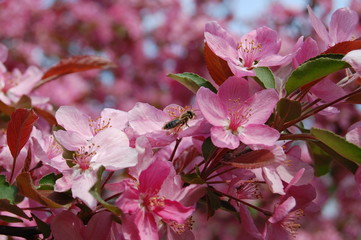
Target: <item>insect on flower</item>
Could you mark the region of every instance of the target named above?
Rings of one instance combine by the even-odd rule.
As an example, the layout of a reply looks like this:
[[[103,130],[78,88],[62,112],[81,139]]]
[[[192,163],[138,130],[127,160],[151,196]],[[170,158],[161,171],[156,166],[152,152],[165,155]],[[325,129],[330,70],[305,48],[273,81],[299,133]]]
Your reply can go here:
[[[177,128],[178,131],[183,125],[187,125],[188,120],[193,118],[195,117],[195,113],[192,111],[188,110],[182,114],[178,117],[166,123],[162,128],[167,130]]]

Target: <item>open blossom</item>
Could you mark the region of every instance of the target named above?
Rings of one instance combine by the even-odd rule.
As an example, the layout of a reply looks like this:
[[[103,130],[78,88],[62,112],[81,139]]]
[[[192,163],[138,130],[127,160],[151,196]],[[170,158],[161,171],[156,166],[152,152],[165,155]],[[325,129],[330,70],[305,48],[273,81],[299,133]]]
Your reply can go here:
[[[273,145],[279,137],[278,131],[264,124],[271,115],[278,100],[278,95],[274,89],[268,89],[257,92],[251,97],[248,90],[248,82],[244,79],[235,77],[231,77],[221,85],[217,94],[213,93],[209,89],[202,87],[197,93],[197,101],[200,109],[203,115],[213,126],[211,129],[211,137],[212,141],[216,146],[234,149],[238,147],[241,141],[245,144],[254,144]]]
[[[143,135],[148,139],[152,146],[165,146],[172,142],[178,137],[180,138],[188,136],[194,136],[198,134],[202,134],[202,130],[204,127],[204,120],[200,112],[190,108],[191,107],[184,107],[174,104],[168,105],[163,111],[148,104],[139,102],[128,113],[130,126],[134,131],[135,135],[139,136]],[[181,115],[188,111],[194,112],[195,116],[190,119],[185,123],[169,129],[164,129],[165,124],[180,118]]]
[[[77,197],[83,200],[89,207],[94,208],[96,204],[96,200],[90,195],[89,190],[96,181],[96,172],[103,165],[107,170],[114,171],[133,166],[137,164],[137,151],[129,146],[129,140],[126,134],[118,128],[114,127],[110,124],[111,118],[104,121],[91,121],[88,116],[84,114],[72,107],[63,107],[58,110],[60,114],[56,114],[57,121],[64,126],[67,131],[60,130],[54,133],[56,138],[66,149],[75,151],[72,161],[73,167],[64,169],[62,166],[53,166],[63,173],[63,177],[56,182],[56,190],[61,191],[72,189],[73,197]],[[115,117],[121,114],[108,108],[106,115]],[[115,126],[118,123],[114,122]]]
[[[155,160],[151,165],[140,173],[138,182],[127,179],[121,182],[121,187],[125,190],[116,203],[116,205],[120,207],[125,214],[126,212],[124,231],[130,235],[132,239],[139,239],[135,236],[139,236],[142,239],[159,239],[157,223],[161,220],[171,226],[172,229],[180,234],[187,229],[188,219],[193,212],[195,208],[183,206],[180,202],[194,187],[198,188],[198,186],[189,186],[189,188],[183,189],[176,185],[174,177],[177,177],[171,169],[170,163],[162,160]],[[113,184],[113,189],[120,184]]]
[[[334,45],[340,42],[352,40],[355,31],[358,23],[358,14],[354,11],[348,8],[343,8],[336,10],[332,15],[328,31],[325,26],[321,21],[321,20],[317,18],[310,7],[308,5],[308,11],[311,23],[316,32],[326,46],[324,47],[329,47]]]
[[[255,74],[252,69],[256,67],[265,66],[278,66],[283,64],[290,60],[290,58],[293,54],[282,56],[278,55],[281,46],[281,42],[277,35],[277,32],[267,27],[261,27],[243,36],[239,42],[235,41],[231,35],[216,22],[211,22],[206,24],[205,31],[205,39],[207,44],[215,54],[227,62],[232,72],[237,76],[254,76]]]

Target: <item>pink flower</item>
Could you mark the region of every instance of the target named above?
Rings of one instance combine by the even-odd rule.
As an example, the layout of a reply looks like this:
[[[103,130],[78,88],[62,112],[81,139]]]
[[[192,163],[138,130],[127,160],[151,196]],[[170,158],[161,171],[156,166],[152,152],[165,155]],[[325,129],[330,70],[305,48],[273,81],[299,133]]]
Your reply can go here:
[[[352,40],[353,34],[356,29],[358,22],[358,14],[354,11],[348,8],[343,8],[339,9],[332,14],[330,23],[328,31],[323,23],[314,14],[311,8],[307,6],[311,23],[313,27],[318,35],[322,40],[327,47],[332,46],[340,42]]]
[[[103,211],[95,214],[90,220],[85,227],[82,220],[70,211],[63,211],[55,216],[51,223],[50,227],[53,235],[55,239],[60,240],[69,240],[73,239],[82,240],[98,240],[96,239],[110,240],[111,236],[110,232],[112,225],[112,217],[110,212]]]
[[[127,221],[131,219],[132,223],[126,223],[127,227],[124,231],[129,233],[135,237],[131,239],[136,239],[136,237],[139,234],[140,239],[158,239],[158,231],[157,224],[158,220],[174,225],[179,225],[186,224],[188,217],[193,213],[194,209],[193,207],[185,207],[179,202],[181,198],[185,197],[186,193],[190,191],[190,189],[184,190],[175,187],[174,180],[170,179],[174,177],[171,171],[171,166],[169,162],[159,160],[155,160],[152,164],[139,175],[139,182],[137,183],[129,179],[122,182],[124,191],[123,193],[116,203],[116,205],[120,207],[124,213],[129,215],[125,217]]]
[[[180,138],[188,136],[193,136],[201,134],[205,122],[200,112],[187,107],[182,107],[175,104],[168,105],[163,111],[148,104],[138,102],[133,109],[128,112],[130,126],[134,131],[135,135],[143,135],[147,137],[152,146],[156,146],[158,147],[167,145],[175,140],[177,137]],[[195,112],[195,116],[186,123],[170,129],[164,129],[164,125],[176,119],[189,110]]]
[[[58,141],[66,148],[75,152],[72,160],[73,166],[71,169],[53,165],[53,166],[63,173],[63,177],[56,182],[55,190],[60,191],[64,191],[71,188],[73,197],[77,197],[84,201],[90,208],[96,207],[96,201],[88,191],[93,186],[96,181],[96,172],[103,165],[107,170],[114,171],[133,166],[137,164],[137,151],[129,146],[129,140],[126,134],[118,128],[113,127],[112,119],[116,119],[123,114],[119,111],[110,109],[102,111],[102,116],[109,116],[103,120],[92,121],[88,116],[72,107],[61,107],[56,114],[57,121],[67,129],[67,131],[60,130],[53,133]],[[120,122],[114,122],[114,125],[120,124],[120,129],[124,120],[125,119],[119,118]]]
[[[216,146],[224,148],[234,149],[238,147],[240,141],[246,144],[262,144],[272,146],[279,137],[278,131],[264,124],[271,115],[278,100],[278,95],[274,89],[269,89],[260,91],[250,96],[246,79],[231,77],[221,85],[217,94],[213,93],[208,89],[201,87],[197,93],[197,102],[202,113],[207,121],[213,125],[211,129],[211,135],[212,141]]]
[[[255,74],[252,70],[253,68],[263,66],[276,66],[284,64],[290,59],[291,55],[283,56],[277,55],[280,49],[281,43],[275,31],[266,27],[261,27],[243,36],[238,43],[234,40],[232,36],[216,22],[211,22],[206,24],[205,29],[205,39],[207,44],[215,54],[227,62],[232,72],[237,76],[254,76]]]

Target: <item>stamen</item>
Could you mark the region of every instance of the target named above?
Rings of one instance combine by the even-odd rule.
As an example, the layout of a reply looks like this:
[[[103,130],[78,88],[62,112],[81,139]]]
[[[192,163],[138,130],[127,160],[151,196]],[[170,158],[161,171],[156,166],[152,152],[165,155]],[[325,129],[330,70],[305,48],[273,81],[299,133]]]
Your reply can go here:
[[[297,209],[297,210],[290,212],[283,221],[282,220],[281,226],[286,230],[294,237],[296,237],[296,235],[299,228],[300,230],[301,224],[295,222],[298,222],[303,215],[304,217],[304,211],[301,209]]]
[[[176,221],[172,221],[169,223],[168,224],[172,229],[175,233],[180,234],[181,234],[187,230],[192,230],[192,227],[194,223],[194,219],[193,221],[192,216],[191,216],[186,219],[185,223],[181,224],[177,223]]]
[[[90,168],[90,165],[92,157],[97,154],[96,149],[100,147],[99,145],[92,144],[88,146],[83,146],[78,149],[79,150],[75,152],[73,157],[74,159],[74,164],[82,170],[84,171]]]
[[[111,118],[106,119],[108,120],[103,120],[102,117],[100,117],[95,120],[91,119],[89,121],[89,126],[91,129],[94,135],[95,135],[101,131],[107,128],[108,128],[112,127],[111,122]]]
[[[237,198],[242,199],[261,199],[261,197],[262,197],[258,186],[254,181],[256,180],[247,180],[242,183],[241,183],[239,187],[235,188],[237,189]]]

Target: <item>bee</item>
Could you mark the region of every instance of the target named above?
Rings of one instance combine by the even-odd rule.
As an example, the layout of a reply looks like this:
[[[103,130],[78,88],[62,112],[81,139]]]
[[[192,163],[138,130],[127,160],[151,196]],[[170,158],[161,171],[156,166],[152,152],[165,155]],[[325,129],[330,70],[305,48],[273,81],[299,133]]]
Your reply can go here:
[[[195,113],[189,110],[188,110],[182,114],[178,117],[166,123],[163,127],[163,129],[167,130],[177,128],[178,131],[182,126],[187,125],[188,120],[193,118],[195,117]]]

